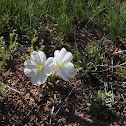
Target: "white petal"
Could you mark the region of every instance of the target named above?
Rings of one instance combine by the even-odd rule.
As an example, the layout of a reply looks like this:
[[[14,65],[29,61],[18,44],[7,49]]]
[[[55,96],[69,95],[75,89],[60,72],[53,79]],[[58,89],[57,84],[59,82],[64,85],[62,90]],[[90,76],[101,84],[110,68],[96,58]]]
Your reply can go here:
[[[75,76],[74,71],[75,70],[74,67],[73,63],[69,62],[68,62],[64,64],[64,68],[63,71],[65,72],[66,76],[73,78]]]
[[[33,61],[28,59],[28,61],[27,59],[24,63],[25,68],[34,69],[36,69],[36,63]]]
[[[59,50],[56,50],[54,53],[54,57],[57,57],[59,54],[60,53]]]
[[[61,62],[62,58],[60,54],[59,50],[56,50],[54,53],[55,60],[58,60],[56,61]]]
[[[64,48],[62,48],[60,52],[61,58],[63,59],[67,53],[67,50]]]
[[[72,62],[67,62],[63,64],[65,68],[72,69],[74,70],[74,66]]]
[[[26,68],[25,67],[24,72],[27,77],[31,77],[35,75],[35,72],[31,69]]]
[[[64,80],[67,81],[69,81],[67,76],[62,72],[63,71],[57,68],[59,67],[56,67],[57,74]]]
[[[51,66],[47,66],[49,67],[45,67],[47,68],[43,71],[45,72],[47,76],[51,75],[51,74],[53,71],[53,67]]]
[[[67,52],[67,53],[64,58],[63,57],[62,63],[69,62],[71,62],[73,58],[72,53],[71,52]]]
[[[39,64],[40,64],[41,61],[39,56],[37,52],[35,51],[33,51],[31,55],[32,60],[36,63]]]
[[[46,61],[45,63],[45,67],[52,65],[53,65],[53,60],[54,58],[53,57],[49,57]]]
[[[43,83],[47,80],[47,76],[44,72],[40,72],[39,75],[38,84],[42,84]]]
[[[64,58],[67,53],[67,50],[64,48],[62,48],[59,53],[59,50],[57,50],[54,52],[54,56],[58,62],[61,62],[63,58]]]
[[[39,77],[39,73],[41,72],[37,71],[31,79],[31,82],[35,85],[39,84],[38,83]]]
[[[57,57],[54,57],[53,62],[53,66],[56,67],[58,63],[57,59],[55,58]]]
[[[38,53],[40,59],[40,63],[44,65],[46,60],[46,56],[44,52],[40,51]]]

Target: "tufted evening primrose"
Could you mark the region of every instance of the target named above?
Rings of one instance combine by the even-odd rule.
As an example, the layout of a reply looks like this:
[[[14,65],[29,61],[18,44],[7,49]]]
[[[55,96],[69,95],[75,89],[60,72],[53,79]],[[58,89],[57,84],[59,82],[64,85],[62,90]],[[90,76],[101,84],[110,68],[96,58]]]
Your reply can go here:
[[[40,51],[36,52],[37,51],[33,51],[31,55],[31,59],[29,59],[24,62],[24,66],[25,66],[24,72],[27,77],[31,77],[31,82],[35,85],[44,83],[47,79],[48,76],[51,75],[51,74],[53,70],[53,57],[49,57],[46,61],[46,56],[44,52]]]
[[[67,51],[65,48],[63,48],[59,51],[60,50],[56,50],[54,53],[54,64],[53,62],[54,67],[56,70],[58,75],[61,76],[62,79],[66,81],[69,81],[68,77],[73,78],[75,76],[74,71],[74,66],[72,62],[71,62],[73,58],[72,53]]]

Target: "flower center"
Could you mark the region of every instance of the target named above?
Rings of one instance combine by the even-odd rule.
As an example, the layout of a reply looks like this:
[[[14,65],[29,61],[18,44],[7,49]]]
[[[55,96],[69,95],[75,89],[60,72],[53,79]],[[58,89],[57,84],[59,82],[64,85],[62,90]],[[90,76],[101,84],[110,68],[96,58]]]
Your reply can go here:
[[[63,64],[62,63],[58,63],[57,65],[60,70],[63,68]]]
[[[37,68],[40,72],[44,72],[42,71],[46,68],[42,65],[44,64],[41,64],[37,66]]]

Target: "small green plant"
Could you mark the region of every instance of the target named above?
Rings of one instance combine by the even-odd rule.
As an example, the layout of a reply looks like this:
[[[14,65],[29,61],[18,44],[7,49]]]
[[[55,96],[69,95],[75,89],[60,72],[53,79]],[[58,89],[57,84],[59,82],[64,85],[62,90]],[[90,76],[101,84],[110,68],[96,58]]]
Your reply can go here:
[[[30,54],[31,56],[31,54],[34,49],[34,43],[37,42],[38,38],[37,32],[38,31],[34,30],[34,34],[32,39],[31,42]],[[38,51],[43,51],[45,46],[43,44],[43,40],[42,38],[41,42],[38,43],[39,47],[37,46],[35,46],[35,50]]]
[[[36,37],[37,33],[36,29],[34,32],[35,32],[33,37],[31,41],[31,43],[30,54],[30,56],[33,50],[33,44],[37,41],[38,37]]]
[[[2,98],[3,100],[6,95],[5,92],[6,94],[7,88],[7,87],[2,85],[1,83],[0,85],[0,100],[1,102]]]
[[[40,47],[37,46],[36,48],[37,52],[39,49],[39,51],[43,51],[45,47],[43,44],[43,38],[39,44]]]
[[[104,120],[108,119],[111,115],[112,114],[111,110],[113,109],[112,105],[113,101],[113,95],[111,91],[110,90],[107,94],[103,89],[103,91],[99,90],[96,92],[95,92],[91,100],[90,109],[90,110],[92,114],[93,115],[97,118],[103,120]]]
[[[16,31],[14,29],[11,34],[10,32],[10,37],[9,46],[6,45],[3,37],[0,37],[0,71],[2,67],[4,62],[6,61],[4,60],[9,60],[9,59],[11,55],[17,48],[18,42],[17,44],[17,39],[18,35],[14,32]]]
[[[76,59],[78,63],[79,64],[77,64],[80,69],[81,67],[82,72],[81,70],[82,74],[80,75],[83,76],[93,69],[97,70],[97,66],[99,63],[102,57],[102,54],[100,54],[100,50],[97,44],[95,45],[92,44],[87,46],[87,50],[84,51],[82,55],[84,56],[78,56],[75,52],[76,56],[75,54],[74,59]]]

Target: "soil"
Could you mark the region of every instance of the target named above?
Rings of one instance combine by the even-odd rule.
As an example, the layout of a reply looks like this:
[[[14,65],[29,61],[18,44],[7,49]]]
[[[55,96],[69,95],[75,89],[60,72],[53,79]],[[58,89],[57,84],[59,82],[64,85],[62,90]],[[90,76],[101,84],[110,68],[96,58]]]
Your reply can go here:
[[[23,71],[24,69],[24,57],[29,58],[30,52],[28,46],[19,44],[17,51],[12,54],[10,60],[7,60],[4,64],[4,66],[1,72],[1,78],[0,83],[8,86],[8,90],[6,91],[6,95],[0,102],[0,126],[62,126],[125,126],[126,124],[126,77],[116,69],[125,70],[126,55],[126,50],[122,50],[118,48],[107,38],[107,41],[98,31],[91,28],[85,31],[81,30],[75,32],[74,42],[66,40],[56,45],[50,38],[45,45],[44,51],[47,57],[52,56],[55,50],[64,47],[75,55],[75,49],[77,54],[84,55],[83,52],[91,47],[90,43],[99,45],[100,51],[102,52],[108,49],[107,53],[105,53],[105,60],[100,63],[103,63],[103,67],[99,66],[97,70],[93,69],[87,74],[83,76],[79,76],[85,71],[76,69],[76,76],[68,82],[63,81],[58,75],[54,79],[50,78],[46,81],[46,85],[42,84],[42,85],[35,86],[31,83],[30,78],[26,77]],[[98,118],[92,114],[88,105],[91,103],[91,99],[95,91],[100,90],[98,89],[104,90],[105,84],[106,84],[108,90],[112,90],[115,96],[114,107],[115,109],[112,110],[112,113],[108,119]],[[54,31],[52,32],[48,31],[48,36],[54,36]],[[78,61],[75,59],[73,62],[77,68]],[[83,62],[83,57],[81,57],[81,58]],[[43,32],[40,37],[42,37]],[[91,74],[96,73],[98,74]]]

